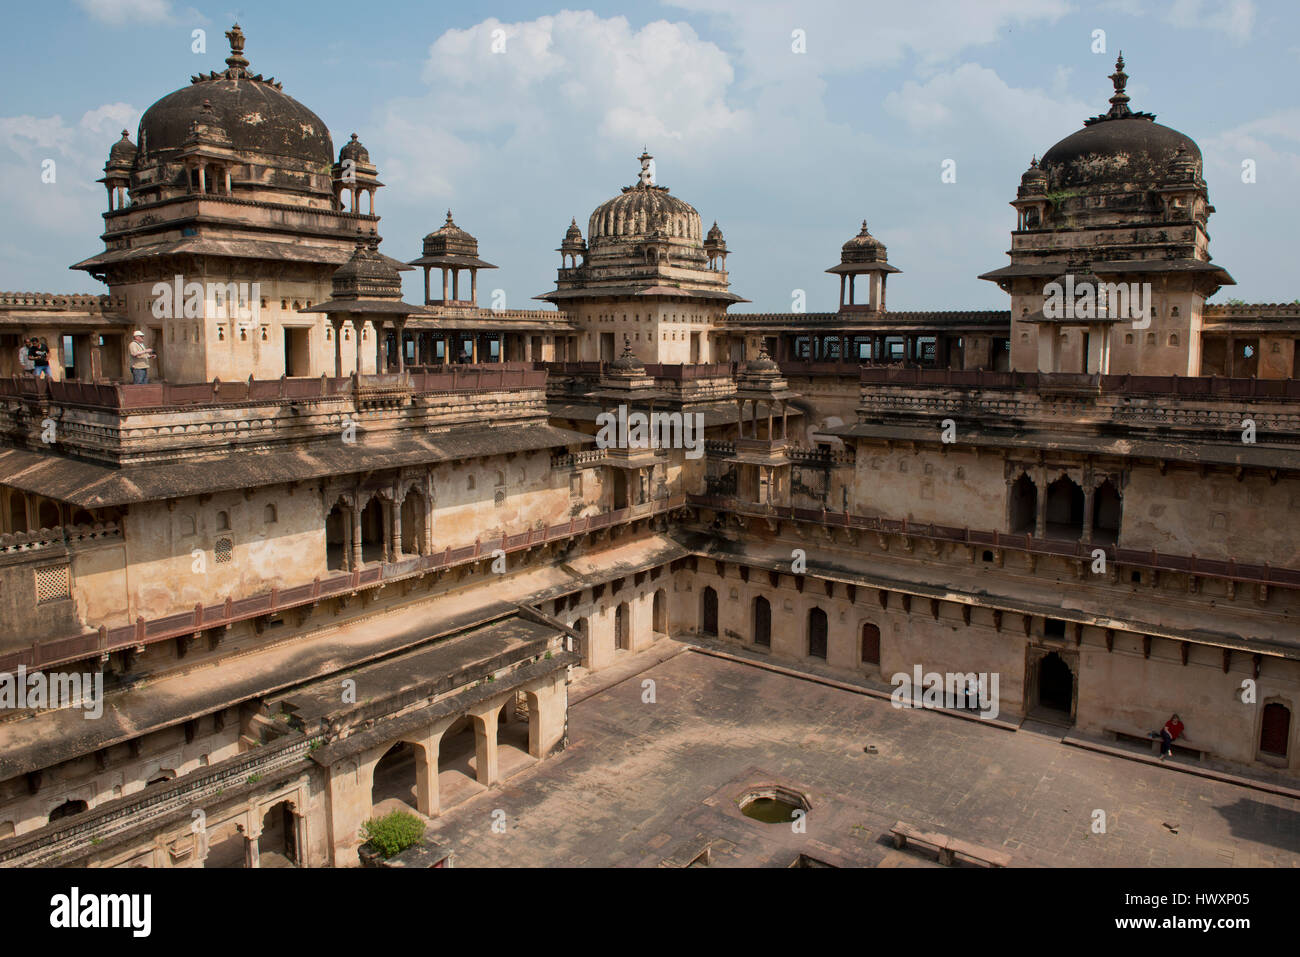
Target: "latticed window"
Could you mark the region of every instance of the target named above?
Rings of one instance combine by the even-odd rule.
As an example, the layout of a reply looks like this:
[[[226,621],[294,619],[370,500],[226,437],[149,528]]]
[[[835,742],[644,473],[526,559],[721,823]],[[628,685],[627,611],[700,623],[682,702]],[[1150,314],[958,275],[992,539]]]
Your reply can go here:
[[[35,570],[35,581],[37,602],[41,603],[70,598],[70,565],[64,564],[42,567]]]
[[[233,541],[229,538],[221,538],[216,541],[214,549],[215,562],[219,564],[232,562],[233,554]]]

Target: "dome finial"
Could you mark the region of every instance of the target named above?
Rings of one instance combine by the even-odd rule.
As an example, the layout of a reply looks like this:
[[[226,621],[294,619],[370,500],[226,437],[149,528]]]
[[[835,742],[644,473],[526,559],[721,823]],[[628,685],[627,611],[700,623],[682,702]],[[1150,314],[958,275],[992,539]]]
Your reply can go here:
[[[653,157],[649,154],[647,149],[643,146],[643,152],[639,158],[641,169],[638,180],[638,185],[648,187],[655,185],[655,167]]]
[[[1114,95],[1110,98],[1111,108],[1108,114],[1108,118],[1121,118],[1129,116],[1131,112],[1128,106],[1130,98],[1125,92],[1128,76],[1125,72],[1122,51],[1120,51],[1115,66],[1115,73],[1110,75],[1115,91]]]
[[[233,71],[244,71],[249,66],[249,62],[243,55],[245,36],[237,21],[225,34],[230,44],[231,56],[226,59],[227,66]]]

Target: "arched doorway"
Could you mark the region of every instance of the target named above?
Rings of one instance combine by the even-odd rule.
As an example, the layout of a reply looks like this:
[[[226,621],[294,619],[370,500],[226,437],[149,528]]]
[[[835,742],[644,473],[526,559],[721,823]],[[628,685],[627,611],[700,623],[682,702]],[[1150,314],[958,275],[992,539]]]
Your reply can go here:
[[[753,606],[753,641],[755,645],[762,647],[771,647],[771,613],[770,604],[766,598],[759,596],[754,599]]]
[[[863,623],[861,630],[861,663],[869,665],[880,665],[880,641],[881,635],[879,627],[872,623]]]
[[[417,782],[415,749],[409,742],[399,741],[387,751],[376,765],[373,773],[371,800],[373,807],[386,800],[397,800],[406,804],[412,809],[417,809]]]
[[[1037,503],[1037,488],[1028,475],[1022,472],[1011,487],[1010,506],[1010,529],[1013,534],[1033,534],[1036,527]]]
[[[438,755],[438,780],[440,809],[445,810],[483,790],[483,786],[478,784],[476,773],[476,734],[473,720],[468,715],[463,715],[450,724],[441,737]]]
[[[1067,476],[1061,476],[1048,486],[1046,501],[1046,533],[1048,538],[1069,539],[1077,539],[1082,535],[1085,497],[1082,489]]]
[[[51,810],[48,819],[50,823],[87,811],[88,807],[87,801],[71,799],[66,801],[62,804]]]
[[[530,717],[526,692],[516,690],[498,711],[497,724],[498,771],[504,777],[529,762],[529,725]]]
[[[297,852],[297,820],[292,810],[293,804],[288,801],[281,801],[271,807],[263,817],[261,833],[258,839],[258,868],[297,866],[299,862]]]
[[[652,602],[652,625],[654,632],[658,635],[668,635],[666,596],[663,589],[659,589],[654,594]]]
[[[630,608],[627,602],[622,602],[617,607],[615,613],[615,644],[616,650],[631,650],[630,627]]]
[[[364,508],[361,517],[362,541],[362,563],[381,562],[385,560],[385,547],[384,510],[380,499],[376,496],[371,498]]]
[[[701,601],[701,633],[705,635],[714,636],[718,635],[718,600],[716,591],[710,586],[703,589]]]
[[[346,571],[348,546],[350,532],[349,511],[339,502],[330,511],[326,520],[327,570]]]
[[[808,618],[808,656],[824,660],[827,658],[828,638],[828,623],[825,611],[819,608],[814,608],[809,611]]]
[[[587,637],[587,622],[585,618],[579,618],[569,626],[581,636],[573,641],[577,644],[569,649],[578,653],[581,659],[581,666],[590,667],[589,644]]]
[[[1290,709],[1278,702],[1271,702],[1264,705],[1261,724],[1259,751],[1272,756],[1285,757],[1288,753],[1291,717]]]
[[[1121,496],[1112,481],[1108,479],[1094,491],[1092,523],[1093,532],[1092,537],[1094,542],[1105,544],[1113,544],[1117,542],[1121,519]]]
[[[1074,686],[1074,675],[1069,665],[1054,651],[1040,658],[1038,665],[1038,706],[1051,711],[1070,715],[1073,710]]]
[[[411,555],[423,554],[424,526],[426,511],[425,500],[421,492],[411,489],[407,493],[402,503],[400,512],[401,528],[401,549],[404,554]]]

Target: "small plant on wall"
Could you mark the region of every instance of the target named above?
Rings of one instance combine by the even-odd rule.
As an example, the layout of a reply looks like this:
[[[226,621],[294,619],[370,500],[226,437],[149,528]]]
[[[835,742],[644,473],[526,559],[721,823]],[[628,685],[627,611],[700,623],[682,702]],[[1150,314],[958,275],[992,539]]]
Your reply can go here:
[[[362,825],[361,833],[365,840],[381,853],[386,859],[418,843],[422,838],[426,824],[410,813],[398,810],[379,818],[371,818]]]

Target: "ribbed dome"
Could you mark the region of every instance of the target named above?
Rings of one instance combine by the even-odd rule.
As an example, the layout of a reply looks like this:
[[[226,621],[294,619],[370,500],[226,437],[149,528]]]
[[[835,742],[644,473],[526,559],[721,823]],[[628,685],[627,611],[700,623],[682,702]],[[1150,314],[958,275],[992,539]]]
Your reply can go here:
[[[607,201],[596,208],[589,220],[588,241],[593,244],[602,238],[646,238],[657,233],[666,237],[699,241],[703,237],[700,215],[690,204],[670,195],[668,188],[654,184],[652,168],[648,164],[653,158],[647,153],[642,155],[643,173],[637,184],[623,188],[621,195]]]
[[[332,274],[332,294],[335,299],[401,299],[401,278],[399,272],[389,260],[378,252],[379,240],[372,236],[368,238],[359,239],[351,257]]]
[[[1161,182],[1179,149],[1183,149],[1194,164],[1198,178],[1202,167],[1201,153],[1195,142],[1182,133],[1154,122],[1154,114],[1132,112],[1127,105],[1129,98],[1124,92],[1127,78],[1121,53],[1111,78],[1116,86],[1109,113],[1087,120],[1084,128],[1055,144],[1043,156],[1040,166],[1047,175],[1050,189],[1057,190],[1104,184],[1135,184],[1141,187],[1155,186]]]
[[[865,262],[886,261],[887,254],[885,245],[869,233],[866,221],[864,219],[859,233],[843,244],[841,261],[846,263],[851,262]]]
[[[190,85],[163,97],[146,110],[140,122],[138,140],[141,149],[150,154],[180,149],[185,145],[192,122],[205,100],[210,101],[217,122],[229,135],[232,148],[243,152],[293,158],[329,167],[333,161],[332,141],[325,123],[311,110],[281,91],[279,83],[248,72],[248,61],[242,57],[243,35],[237,24],[227,35],[231,41],[232,54],[225,71],[194,77]]]

